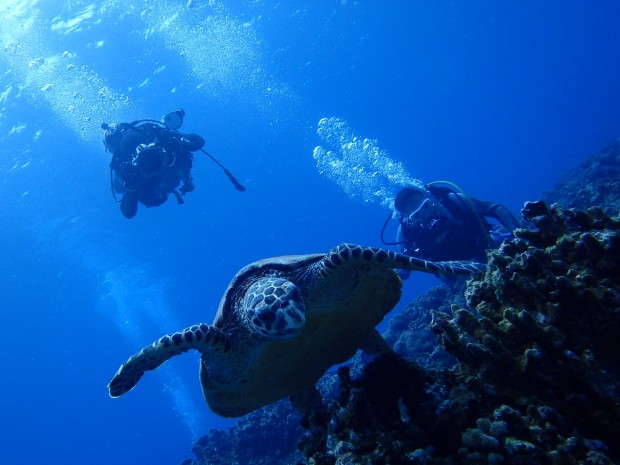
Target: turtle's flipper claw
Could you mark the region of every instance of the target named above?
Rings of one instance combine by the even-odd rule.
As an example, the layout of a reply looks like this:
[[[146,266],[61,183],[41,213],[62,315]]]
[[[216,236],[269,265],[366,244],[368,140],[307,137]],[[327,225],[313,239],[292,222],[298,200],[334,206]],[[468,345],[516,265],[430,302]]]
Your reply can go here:
[[[121,366],[119,370],[111,381],[108,386],[110,397],[116,398],[133,389],[143,375],[145,371],[139,364],[135,363],[132,364],[131,360]]]

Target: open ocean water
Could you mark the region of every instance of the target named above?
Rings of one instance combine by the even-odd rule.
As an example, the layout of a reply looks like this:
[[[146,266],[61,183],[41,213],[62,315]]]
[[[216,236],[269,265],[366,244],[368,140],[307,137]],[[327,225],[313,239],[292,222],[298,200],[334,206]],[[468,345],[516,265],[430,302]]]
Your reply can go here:
[[[118,367],[130,354],[164,334],[200,322],[211,322],[224,289],[237,270],[256,259],[277,255],[324,252],[341,241],[380,246],[379,233],[396,190],[413,179],[452,181],[473,196],[502,203],[518,214],[525,200],[537,200],[569,168],[614,142],[620,133],[620,3],[614,0],[525,2],[509,1],[248,0],[228,1],[127,0],[123,1],[0,0],[0,328],[2,332],[0,403],[0,464],[176,464],[191,456],[192,441],[212,428],[234,424],[211,413],[202,398],[197,378],[198,354],[188,354],[147,375],[135,390],[119,399],[109,399],[106,386]],[[178,206],[173,197],[159,208],[141,208],[133,220],[124,219],[110,193],[109,160],[101,141],[101,124],[159,117],[178,107],[187,113],[182,131],[201,134],[206,148],[248,188],[243,194],[235,190],[217,164],[197,153],[193,173],[196,189]],[[415,273],[407,282],[398,310],[437,280]]]

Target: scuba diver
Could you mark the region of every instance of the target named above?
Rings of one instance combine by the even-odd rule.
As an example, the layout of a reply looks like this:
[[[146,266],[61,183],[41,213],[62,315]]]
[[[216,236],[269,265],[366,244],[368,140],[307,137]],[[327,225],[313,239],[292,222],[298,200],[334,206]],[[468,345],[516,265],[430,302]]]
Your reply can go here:
[[[114,198],[119,203],[122,214],[129,219],[137,215],[138,202],[149,208],[163,204],[171,193],[175,196],[179,204],[184,203],[183,196],[195,189],[191,174],[193,163],[193,152],[200,150],[208,156],[223,169],[239,191],[246,190],[223,166],[203,149],[205,142],[203,138],[196,134],[185,134],[178,131],[182,124],[185,112],[181,109],[169,113],[160,121],[145,119],[128,123],[102,124],[101,128],[105,130],[103,141],[106,151],[113,153],[110,165],[111,186]],[[116,193],[122,194],[120,201],[116,197]]]
[[[518,227],[518,221],[506,207],[499,204],[470,197],[454,184],[442,181],[427,184],[423,187],[413,186],[405,187],[395,196],[394,211],[387,219],[381,232],[381,241],[387,245],[397,245],[403,254],[433,261],[458,260],[473,260],[486,263],[486,250],[497,247],[503,239],[512,235],[512,231]],[[395,242],[385,242],[384,237],[385,228],[392,216],[400,222]],[[486,218],[494,218],[500,224],[491,224]]]

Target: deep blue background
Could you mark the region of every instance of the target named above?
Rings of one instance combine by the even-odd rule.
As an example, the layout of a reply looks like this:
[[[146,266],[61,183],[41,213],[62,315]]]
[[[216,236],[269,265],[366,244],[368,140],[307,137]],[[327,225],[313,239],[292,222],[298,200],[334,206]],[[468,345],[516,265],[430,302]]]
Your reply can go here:
[[[515,1],[241,1],[220,3],[197,0],[190,10],[183,1],[44,2],[0,0],[0,163],[0,327],[2,331],[0,403],[0,462],[8,464],[138,463],[175,464],[190,456],[192,438],[226,422],[212,415],[201,399],[195,354],[178,357],[155,373],[149,373],[134,391],[118,400],[108,398],[106,385],[120,364],[130,355],[165,332],[212,319],[223,290],[239,268],[256,259],[274,255],[322,252],[343,241],[379,246],[378,233],[389,210],[375,203],[349,198],[338,184],[319,174],[311,152],[321,142],[315,131],[322,117],[342,117],[357,136],[373,139],[414,178],[452,180],[473,196],[500,201],[517,213],[524,202],[552,188],[560,173],[612,143],[620,134],[620,4],[616,1],[549,1],[537,6]],[[193,171],[197,188],[181,207],[171,200],[158,209],[141,209],[133,221],[123,219],[109,192],[108,157],[100,141],[99,123],[159,117],[178,106],[186,110],[185,130],[202,134],[207,148],[247,186],[247,193],[238,193],[212,161],[198,157]],[[416,274],[406,282],[402,305],[437,280]]]

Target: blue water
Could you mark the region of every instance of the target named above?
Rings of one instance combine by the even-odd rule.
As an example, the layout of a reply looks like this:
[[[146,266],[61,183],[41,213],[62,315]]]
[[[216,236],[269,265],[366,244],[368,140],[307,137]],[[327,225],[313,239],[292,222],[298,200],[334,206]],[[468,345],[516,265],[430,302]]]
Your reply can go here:
[[[517,214],[524,201],[538,198],[556,182],[560,173],[612,143],[620,134],[620,4],[616,0],[524,2],[378,1],[326,0],[318,2],[255,0],[228,2],[155,0],[62,1],[0,0],[0,12],[0,310],[2,382],[0,386],[0,462],[6,464],[176,464],[190,456],[192,440],[214,427],[232,424],[213,415],[204,404],[197,379],[198,355],[187,354],[146,375],[135,390],[119,399],[109,399],[105,385],[127,357],[162,334],[213,319],[222,291],[239,268],[256,259],[282,254],[322,252],[343,241],[377,245],[392,193],[404,182],[451,180],[473,196],[503,202]],[[248,188],[246,193],[237,192],[214,162],[197,156],[193,173],[197,188],[181,207],[172,199],[158,209],[141,208],[136,218],[124,220],[110,194],[108,155],[101,144],[100,123],[159,117],[180,106],[187,113],[183,130],[203,135],[207,148]],[[432,277],[415,275],[405,283],[404,303],[438,282]]]

